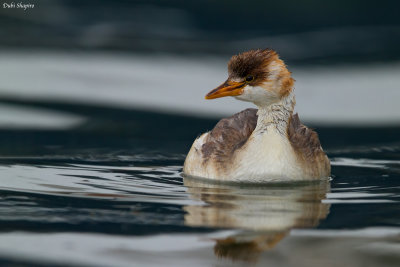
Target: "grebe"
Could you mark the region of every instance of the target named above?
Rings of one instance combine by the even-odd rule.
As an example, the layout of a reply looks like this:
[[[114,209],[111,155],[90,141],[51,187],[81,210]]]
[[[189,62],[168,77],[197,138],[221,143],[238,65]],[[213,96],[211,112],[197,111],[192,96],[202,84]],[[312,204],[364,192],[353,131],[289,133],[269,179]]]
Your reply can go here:
[[[285,64],[273,49],[259,49],[249,51],[233,56],[228,63],[228,79],[221,85],[207,94],[205,99],[213,99],[228,96],[233,96],[239,100],[253,102],[259,109],[246,109],[230,117],[220,120],[211,131],[203,134],[195,140],[186,158],[183,169],[184,175],[211,179],[221,181],[254,182],[311,180],[330,176],[330,163],[320,144],[317,133],[301,124],[298,115],[293,113],[295,104],[294,81]]]

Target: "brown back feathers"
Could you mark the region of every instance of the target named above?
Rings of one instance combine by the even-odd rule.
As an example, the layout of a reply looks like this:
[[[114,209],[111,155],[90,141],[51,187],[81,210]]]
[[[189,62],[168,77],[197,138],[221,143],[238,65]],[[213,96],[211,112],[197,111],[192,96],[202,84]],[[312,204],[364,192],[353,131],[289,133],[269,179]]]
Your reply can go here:
[[[219,163],[223,163],[229,160],[237,149],[241,147],[245,144],[256,127],[257,123],[257,109],[246,109],[228,118],[224,118],[218,122],[214,129],[210,131],[202,147],[202,151],[204,162],[208,161],[211,158]],[[301,124],[298,114],[290,116],[287,131],[287,136],[296,154],[298,159],[306,169],[309,175],[317,177],[322,172],[327,172],[326,176],[329,176],[330,170],[330,166],[329,161],[322,149],[320,143],[317,133]],[[259,148],[262,149],[269,149],[267,148]]]
[[[251,109],[249,108],[233,115],[229,118],[225,118],[219,121],[212,131],[210,131],[206,140],[202,147],[203,158],[207,161],[212,155],[217,161],[222,162],[233,154],[235,150],[239,148],[244,144],[245,144],[249,137],[256,127],[257,121],[257,109]]]
[[[311,176],[320,176],[320,172],[324,170],[329,170],[329,173],[324,176],[329,176],[330,170],[330,166],[329,161],[327,157],[323,151],[319,139],[318,134],[314,131],[301,124],[298,114],[296,113],[290,117],[289,123],[287,131],[288,137],[291,144],[293,148],[296,153],[299,160],[306,166]]]

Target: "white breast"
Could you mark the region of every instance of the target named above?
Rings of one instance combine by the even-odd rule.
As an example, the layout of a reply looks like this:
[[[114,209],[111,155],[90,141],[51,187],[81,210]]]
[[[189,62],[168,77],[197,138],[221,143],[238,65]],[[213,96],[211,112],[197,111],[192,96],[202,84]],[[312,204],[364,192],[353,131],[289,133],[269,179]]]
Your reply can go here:
[[[212,160],[207,161],[205,165],[203,163],[203,157],[201,149],[206,139],[208,133],[203,134],[194,142],[185,162],[183,172],[188,175],[218,180],[248,182],[286,181],[307,179],[310,177],[305,177],[301,167],[298,162],[295,154],[288,139],[281,135],[275,128],[271,127],[262,133],[255,131],[243,147],[236,150],[230,162],[226,162],[226,168],[222,168]]]
[[[238,150],[234,162],[232,171],[230,175],[232,179],[239,181],[254,181],[295,180],[301,180],[308,177],[303,177],[303,171],[297,160],[293,149],[288,139],[280,134],[277,130],[270,126],[265,133],[254,132],[249,139],[245,146]]]

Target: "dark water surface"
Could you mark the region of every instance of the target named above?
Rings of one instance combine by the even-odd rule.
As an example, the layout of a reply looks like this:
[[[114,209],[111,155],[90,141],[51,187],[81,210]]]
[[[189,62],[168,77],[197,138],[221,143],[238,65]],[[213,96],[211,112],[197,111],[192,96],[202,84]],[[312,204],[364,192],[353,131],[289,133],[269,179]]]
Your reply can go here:
[[[368,128],[316,127],[322,143],[332,161],[333,180],[305,184],[229,185],[208,184],[197,180],[183,180],[181,176],[182,165],[189,147],[196,136],[212,127],[216,121],[191,117],[59,103],[2,100],[7,103],[39,107],[77,114],[85,119],[85,123],[68,130],[37,130],[4,128],[0,130],[0,264],[21,266],[30,265],[141,266],[145,264],[157,266],[216,266],[253,264],[263,266],[400,266],[400,127]]]

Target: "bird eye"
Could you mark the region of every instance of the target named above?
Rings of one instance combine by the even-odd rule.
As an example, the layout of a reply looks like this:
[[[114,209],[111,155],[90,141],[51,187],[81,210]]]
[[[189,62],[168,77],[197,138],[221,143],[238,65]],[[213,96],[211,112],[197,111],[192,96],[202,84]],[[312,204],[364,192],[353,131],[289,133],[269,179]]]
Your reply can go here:
[[[247,81],[245,82],[250,82],[254,80],[254,76],[250,75],[248,76],[247,76],[245,80]]]

